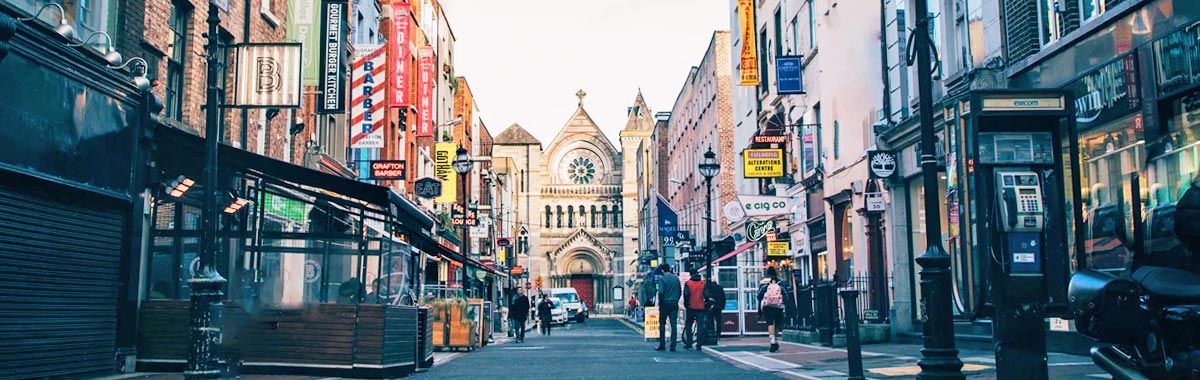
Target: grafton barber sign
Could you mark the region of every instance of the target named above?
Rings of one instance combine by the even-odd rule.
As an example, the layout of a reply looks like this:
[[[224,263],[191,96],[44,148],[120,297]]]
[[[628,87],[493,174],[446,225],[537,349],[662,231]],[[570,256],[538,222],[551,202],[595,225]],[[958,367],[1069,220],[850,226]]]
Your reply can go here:
[[[370,176],[372,179],[385,180],[401,180],[406,179],[406,162],[403,160],[383,160],[379,161],[370,161]]]

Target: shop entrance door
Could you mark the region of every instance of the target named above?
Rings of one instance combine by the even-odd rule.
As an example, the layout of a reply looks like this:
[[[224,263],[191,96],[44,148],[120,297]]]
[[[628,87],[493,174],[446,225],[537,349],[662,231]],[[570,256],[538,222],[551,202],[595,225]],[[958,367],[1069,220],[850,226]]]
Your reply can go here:
[[[577,274],[570,277],[570,287],[574,288],[582,301],[586,304],[589,310],[595,310],[594,297],[595,293],[593,275],[587,274],[582,275]]]

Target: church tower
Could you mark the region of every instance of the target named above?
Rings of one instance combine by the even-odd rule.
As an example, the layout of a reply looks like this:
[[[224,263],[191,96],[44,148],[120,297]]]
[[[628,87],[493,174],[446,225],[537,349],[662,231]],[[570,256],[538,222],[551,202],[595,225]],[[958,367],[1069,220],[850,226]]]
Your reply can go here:
[[[623,207],[627,212],[627,220],[623,226],[624,248],[620,262],[622,267],[620,278],[621,285],[625,291],[624,297],[628,298],[631,291],[630,286],[635,280],[640,247],[646,243],[639,241],[639,228],[648,228],[654,224],[643,211],[644,201],[649,198],[653,159],[653,136],[655,120],[639,89],[631,106],[627,108],[627,122],[620,134],[620,140],[622,147],[623,177],[621,195]]]

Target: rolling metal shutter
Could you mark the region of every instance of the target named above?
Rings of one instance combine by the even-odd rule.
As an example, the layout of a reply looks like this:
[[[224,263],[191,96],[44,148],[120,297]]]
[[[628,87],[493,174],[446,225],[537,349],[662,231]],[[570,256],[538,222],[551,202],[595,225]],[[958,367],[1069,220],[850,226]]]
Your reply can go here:
[[[118,210],[95,209],[95,205],[62,203],[0,188],[0,379],[22,379],[44,377],[80,377],[111,373],[114,368],[117,299],[123,218]]]

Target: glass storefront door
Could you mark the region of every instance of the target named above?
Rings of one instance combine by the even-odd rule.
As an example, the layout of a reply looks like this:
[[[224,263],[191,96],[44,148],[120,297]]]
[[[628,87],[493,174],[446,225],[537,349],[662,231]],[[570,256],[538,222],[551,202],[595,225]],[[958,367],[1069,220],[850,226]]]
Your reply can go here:
[[[1082,172],[1080,183],[1083,196],[1084,219],[1081,224],[1085,229],[1083,265],[1090,269],[1114,272],[1125,270],[1131,262],[1134,244],[1135,227],[1143,222],[1140,210],[1146,209],[1140,202],[1144,198],[1146,161],[1146,147],[1140,114],[1136,114],[1093,129],[1080,132],[1080,158]]]

